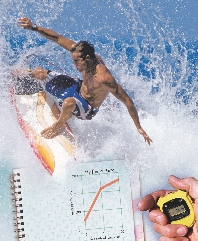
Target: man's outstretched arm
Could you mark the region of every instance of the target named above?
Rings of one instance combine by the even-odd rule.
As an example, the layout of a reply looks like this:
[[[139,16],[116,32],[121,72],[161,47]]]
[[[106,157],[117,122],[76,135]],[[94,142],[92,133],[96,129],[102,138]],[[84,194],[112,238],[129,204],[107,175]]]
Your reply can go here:
[[[118,83],[115,83],[115,88],[111,93],[118,99],[122,102],[124,103],[127,108],[130,115],[133,120],[136,127],[138,131],[144,138],[145,142],[147,142],[150,146],[150,144],[152,141],[145,131],[144,130],[140,124],[138,113],[136,108],[132,100]]]
[[[115,80],[108,70],[105,66],[100,65],[100,70],[97,71],[99,72],[101,79],[101,84],[111,93],[119,100],[124,103],[127,108],[130,115],[138,131],[144,138],[145,142],[147,142],[150,146],[150,144],[152,141],[150,138],[141,126],[139,119],[138,113],[134,104],[132,100],[124,90]]]
[[[54,42],[58,44],[62,47],[69,51],[70,50],[72,46],[76,44],[75,42],[67,38],[62,36],[50,29],[44,28],[40,26],[36,26],[35,28],[34,24],[31,21],[31,20],[25,17],[22,17],[18,19],[18,24],[25,29],[32,30],[37,32],[46,38],[53,41]]]

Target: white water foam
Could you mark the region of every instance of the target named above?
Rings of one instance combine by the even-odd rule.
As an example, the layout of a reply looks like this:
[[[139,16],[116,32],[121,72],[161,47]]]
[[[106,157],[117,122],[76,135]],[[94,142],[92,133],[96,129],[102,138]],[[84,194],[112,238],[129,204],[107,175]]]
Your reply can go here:
[[[103,58],[116,77],[128,92],[132,93],[138,110],[142,126],[147,131],[153,142],[150,147],[144,143],[143,138],[138,134],[130,117],[124,105],[120,103],[111,95],[104,104],[92,121],[82,121],[72,118],[70,122],[77,139],[78,150],[76,154],[77,161],[81,162],[111,160],[122,159],[124,164],[130,169],[131,163],[135,163],[140,169],[141,178],[142,196],[157,189],[168,188],[167,179],[171,173],[179,177],[193,176],[198,179],[196,160],[198,155],[196,145],[198,139],[197,118],[190,113],[194,106],[193,105],[175,104],[175,89],[170,87],[170,82],[173,74],[168,63],[167,55],[156,48],[153,54],[149,56],[154,64],[159,70],[156,78],[150,82],[143,81],[141,76],[137,77],[137,65],[140,54],[136,56],[136,61],[130,65],[132,69],[128,68],[129,64],[124,57],[118,60],[112,59],[112,49],[106,44],[102,44],[96,39],[96,49],[101,50]],[[3,241],[13,241],[12,206],[9,187],[9,175],[14,168],[29,166],[35,170],[35,175],[42,179],[43,169],[35,156],[18,124],[16,115],[9,100],[9,92],[7,86],[8,80],[7,76],[15,59],[19,57],[20,61],[28,54],[37,53],[48,56],[68,71],[77,74],[67,54],[49,41],[40,47],[33,46],[36,39],[36,34],[17,28],[16,19],[20,16],[26,15],[38,20],[40,24],[47,24],[49,28],[59,23],[59,14],[63,15],[63,3],[73,4],[69,1],[59,1],[60,5],[56,5],[54,0],[50,4],[45,1],[32,1],[29,5],[19,1],[4,1],[1,10],[2,19],[0,23],[4,34],[1,38],[1,65],[0,70],[1,76],[0,87],[1,91],[0,96],[1,109],[0,116],[0,138],[1,192],[0,196],[1,204],[1,213],[0,222],[1,232],[0,236]],[[134,13],[133,26],[123,27],[123,31],[135,31],[135,35],[132,34],[137,42],[136,35],[148,36],[144,44],[155,44],[153,33],[160,43],[163,46],[165,35],[164,31],[159,31],[158,24],[163,20],[155,11],[155,24],[151,32],[147,31],[145,21],[128,0],[127,11],[126,6],[122,6],[122,1],[116,1],[116,7],[128,20]],[[145,214],[145,221],[146,241],[158,240],[158,236],[154,232]],[[175,52],[171,59],[181,59],[181,77],[178,81],[189,71],[186,67],[187,63],[186,58]],[[7,40],[13,39],[20,44],[22,34],[28,38],[23,48],[16,46],[16,50]],[[98,34],[102,33],[95,26],[89,26],[92,30],[79,32],[79,35]],[[150,91],[152,85],[161,86],[161,91],[151,96]],[[58,27],[63,34],[67,29],[62,24]],[[108,39],[111,43],[114,37],[108,35]],[[164,60],[160,60],[160,53],[164,55]],[[75,30],[70,28],[71,36]],[[94,17],[89,17],[93,24]],[[69,20],[76,24],[75,19]],[[130,76],[131,71],[136,76]],[[146,19],[147,11],[144,16]]]

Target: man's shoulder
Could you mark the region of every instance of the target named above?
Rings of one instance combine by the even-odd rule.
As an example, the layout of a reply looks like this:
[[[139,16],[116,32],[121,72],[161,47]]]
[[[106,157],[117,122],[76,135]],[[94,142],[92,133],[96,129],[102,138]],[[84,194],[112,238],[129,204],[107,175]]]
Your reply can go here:
[[[99,64],[101,64],[105,65],[105,64],[101,57],[100,56],[96,54],[97,55],[95,55],[97,60]]]
[[[96,69],[97,73],[97,81],[101,84],[112,83],[116,80],[114,78],[107,67],[106,66],[102,64],[98,64]]]
[[[101,63],[99,63],[96,67],[96,69],[97,73],[101,74],[105,73],[103,74],[107,73],[105,74],[110,74],[110,72],[106,65],[105,65]]]

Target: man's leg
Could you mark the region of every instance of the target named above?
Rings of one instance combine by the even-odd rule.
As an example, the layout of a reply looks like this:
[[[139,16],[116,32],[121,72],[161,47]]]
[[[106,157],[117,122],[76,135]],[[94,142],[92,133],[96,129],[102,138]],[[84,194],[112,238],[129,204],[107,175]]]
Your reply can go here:
[[[57,121],[51,126],[45,129],[41,132],[41,136],[45,138],[49,139],[53,138],[61,133],[62,128],[66,121],[71,118],[73,114],[72,112],[75,110],[76,106],[76,102],[74,98],[70,97],[67,97],[63,102],[61,112],[59,117]]]

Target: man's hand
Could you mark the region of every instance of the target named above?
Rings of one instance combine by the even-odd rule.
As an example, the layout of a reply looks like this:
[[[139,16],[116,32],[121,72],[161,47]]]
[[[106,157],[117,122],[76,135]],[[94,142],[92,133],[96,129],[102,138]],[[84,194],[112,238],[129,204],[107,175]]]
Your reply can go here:
[[[194,178],[191,177],[180,179],[174,176],[169,176],[169,182],[172,187],[176,189],[186,190],[194,200],[194,209],[196,220],[197,220],[192,229],[189,230],[187,226],[176,224],[168,224],[168,220],[164,213],[161,212],[156,204],[158,198],[162,196],[166,196],[170,191],[160,190],[152,193],[146,196],[139,202],[138,206],[139,210],[144,211],[149,210],[149,218],[151,222],[154,222],[154,230],[162,235],[160,238],[160,241],[198,241],[198,181]]]
[[[142,128],[139,128],[138,131],[141,135],[143,135],[145,142],[147,142],[150,146],[150,144],[152,141],[150,138]]]
[[[19,26],[20,26],[26,29],[31,30],[32,30],[34,25],[31,21],[29,21],[31,20],[26,17],[22,17],[18,19],[18,22]]]

